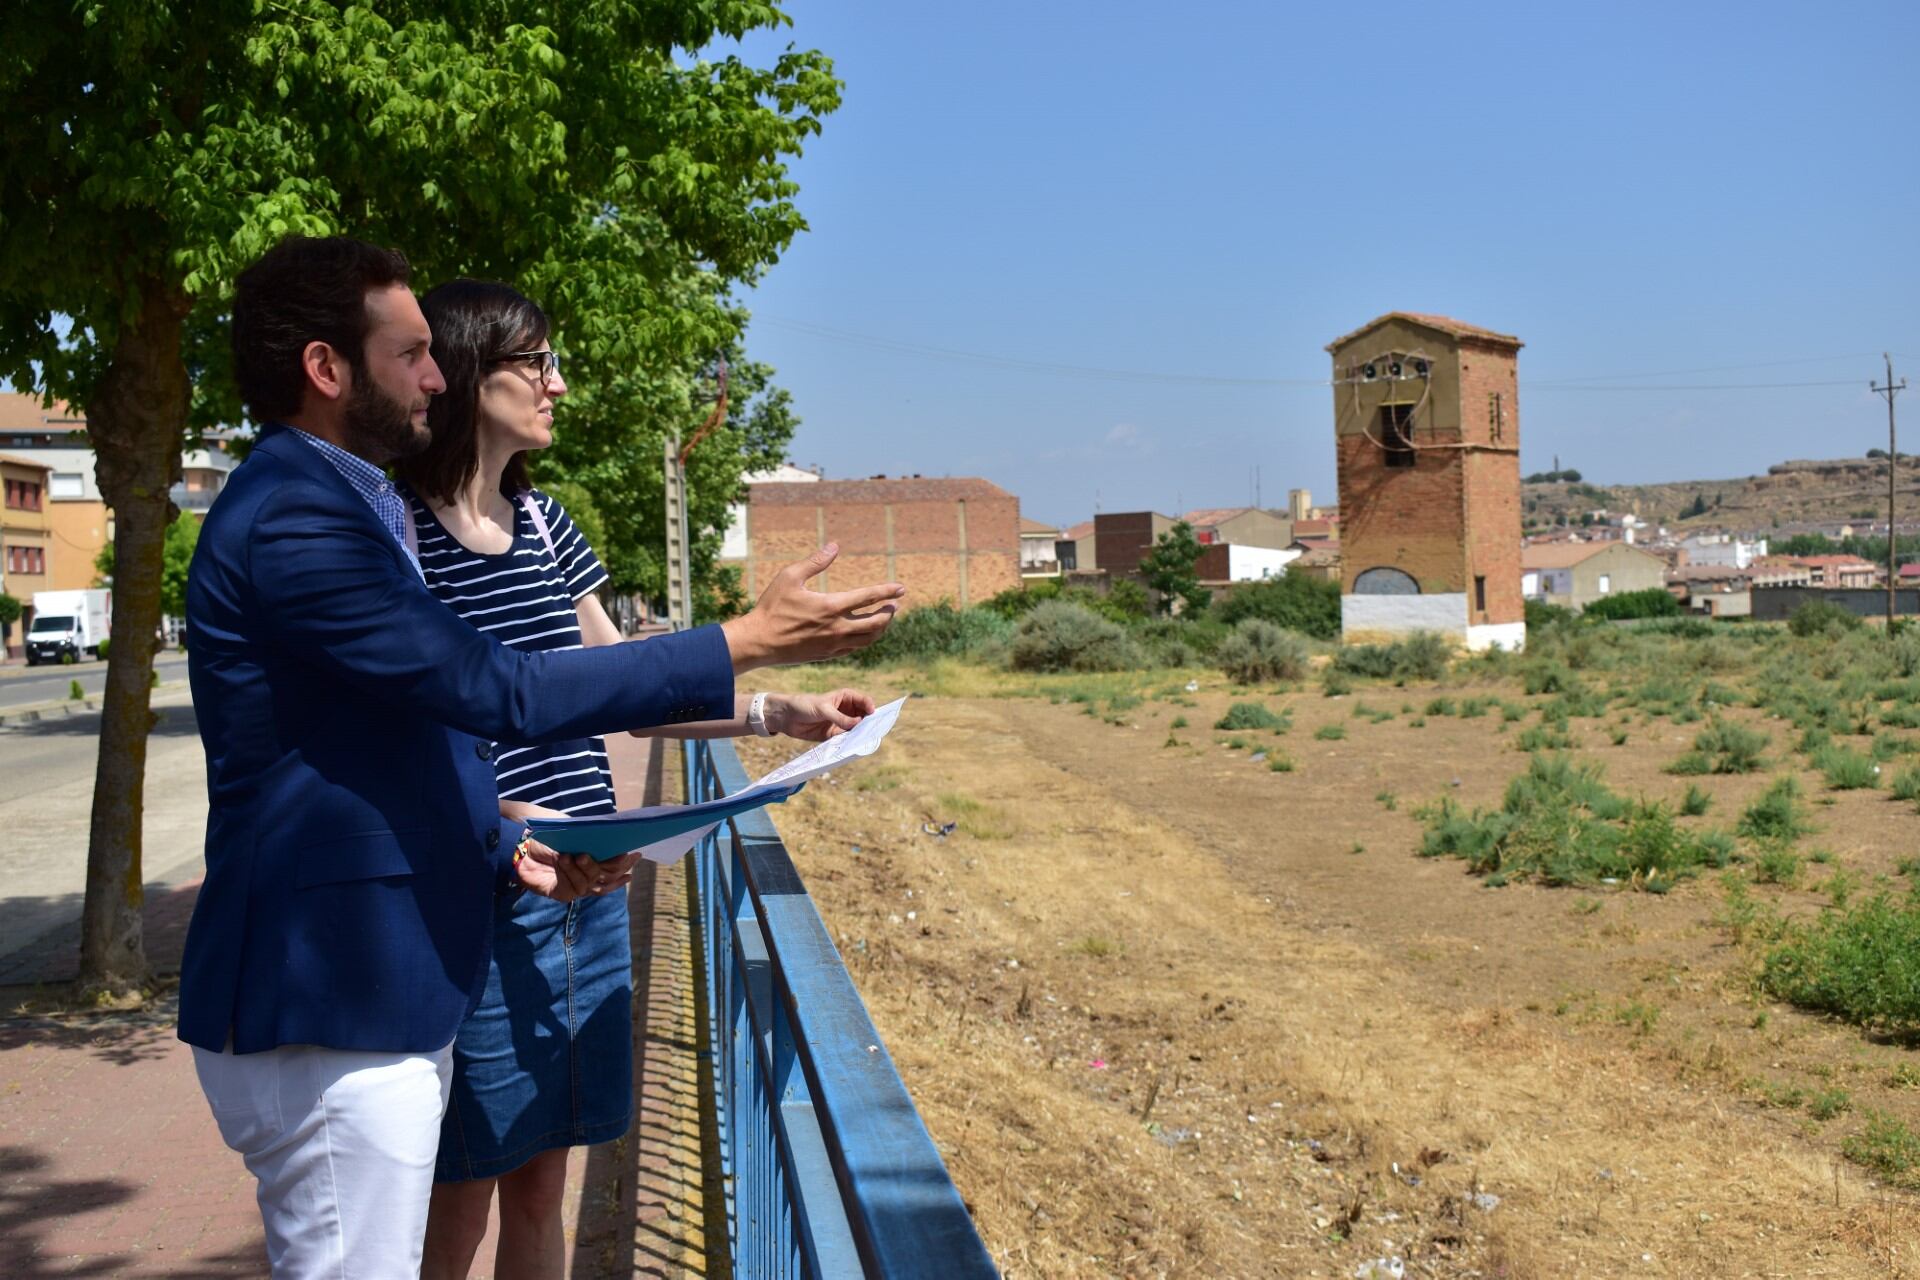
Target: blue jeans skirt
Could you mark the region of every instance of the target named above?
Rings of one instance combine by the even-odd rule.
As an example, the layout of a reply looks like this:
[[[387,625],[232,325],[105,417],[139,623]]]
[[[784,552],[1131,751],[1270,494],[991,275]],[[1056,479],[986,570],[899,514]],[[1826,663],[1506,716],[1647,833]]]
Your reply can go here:
[[[610,1141],[626,1133],[633,1117],[631,956],[626,893],[618,892],[561,905],[528,892],[502,899],[496,909],[494,942],[483,996],[454,1039],[451,1094],[444,1117],[435,1174],[436,1182],[500,1177],[545,1150]]]

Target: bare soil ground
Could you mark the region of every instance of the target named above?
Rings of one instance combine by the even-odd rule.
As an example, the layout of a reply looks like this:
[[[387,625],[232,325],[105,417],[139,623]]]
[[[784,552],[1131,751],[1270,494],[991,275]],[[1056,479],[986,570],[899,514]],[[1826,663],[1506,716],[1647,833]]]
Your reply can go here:
[[[1410,1276],[1907,1276],[1920,1247],[1913,1196],[1879,1186],[1839,1150],[1867,1106],[1920,1123],[1920,1096],[1894,1084],[1913,1052],[1754,996],[1750,957],[1719,922],[1724,892],[1709,876],[1668,893],[1485,885],[1455,861],[1419,858],[1416,806],[1443,794],[1489,806],[1529,760],[1497,713],[1472,720],[1417,714],[1434,689],[1377,688],[1334,699],[1313,688],[1256,699],[1293,714],[1290,732],[1228,735],[1207,727],[1245,693],[1204,672],[1197,693],[1168,688],[1168,673],[1106,678],[1158,696],[1116,713],[1047,700],[1085,682],[932,671],[859,676],[876,694],[919,691],[881,755],[813,786],[774,815],[992,1251],[1009,1276],[1351,1276],[1372,1258],[1402,1257]],[[1881,791],[1853,791],[1815,809],[1830,864],[1870,883],[1912,848],[1920,817]],[[1661,772],[1700,727],[1636,721],[1622,746],[1591,721],[1574,721],[1575,738],[1621,794],[1676,798],[1688,782]],[[1705,821],[1727,826],[1767,776],[1700,778],[1715,803]],[[1753,890],[1790,914],[1820,903],[1817,886]],[[743,744],[750,774],[788,752],[780,742]],[[1835,1090],[1827,1120],[1780,1101]],[[1383,724],[1353,717],[1355,698],[1397,715]],[[1514,687],[1453,685],[1445,692],[1520,696]],[[1250,758],[1258,748],[1292,757],[1291,773]],[[1314,730],[1335,723],[1346,738],[1318,741]]]

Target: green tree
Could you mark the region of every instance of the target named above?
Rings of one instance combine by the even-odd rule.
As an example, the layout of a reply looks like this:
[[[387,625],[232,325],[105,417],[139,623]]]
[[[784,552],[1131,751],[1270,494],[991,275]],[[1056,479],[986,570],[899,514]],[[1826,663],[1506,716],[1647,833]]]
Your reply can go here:
[[[9,643],[10,632],[13,625],[18,622],[24,611],[24,606],[20,600],[4,591],[0,591],[0,657],[4,657]]]
[[[1157,607],[1162,614],[1171,614],[1177,599],[1190,614],[1205,610],[1211,600],[1212,592],[1201,584],[1195,567],[1204,550],[1189,523],[1183,520],[1177,522],[1158,538],[1141,562],[1142,575],[1147,586],[1157,593]]]
[[[161,614],[180,618],[185,615],[188,574],[200,527],[199,519],[184,515],[167,526],[162,547]],[[115,544],[107,543],[95,557],[96,585],[114,587],[116,556]]]
[[[651,409],[634,388],[645,380],[629,370],[610,371],[600,379],[569,376],[570,393],[557,416],[554,446],[532,460],[535,482],[548,489],[557,479],[587,493],[620,496],[617,502],[596,503],[602,527],[590,541],[606,567],[615,590],[665,601],[663,445],[671,433],[690,441],[710,413],[718,389],[717,366],[707,361],[666,400]],[[772,368],[746,359],[737,343],[728,347],[728,411],[723,423],[691,449],[687,462],[690,531],[697,614],[706,617],[728,617],[742,606],[737,573],[723,573],[715,563],[732,504],[745,498],[742,472],[770,468],[782,461],[798,423],[787,391],[772,384]]]
[[[727,292],[767,268],[804,226],[785,163],[839,103],[840,86],[823,54],[789,47],[764,66],[696,51],[789,22],[772,0],[525,0],[393,0],[374,9],[319,0],[24,0],[12,6],[0,81],[0,378],[85,411],[101,493],[116,515],[116,602],[89,849],[80,976],[89,987],[124,988],[143,981],[140,836],[154,630],[162,609],[164,542],[182,447],[193,431],[237,416],[224,322],[234,274],[284,234],[345,232],[405,249],[422,287],[462,273],[511,281],[548,308],[577,389],[566,434],[625,448],[639,435],[691,430],[704,413],[703,365],[737,343],[746,318]],[[597,486],[571,459],[563,469],[597,493],[616,549],[621,513],[643,508],[645,493]],[[724,503],[738,488],[739,455],[695,472],[695,502]]]

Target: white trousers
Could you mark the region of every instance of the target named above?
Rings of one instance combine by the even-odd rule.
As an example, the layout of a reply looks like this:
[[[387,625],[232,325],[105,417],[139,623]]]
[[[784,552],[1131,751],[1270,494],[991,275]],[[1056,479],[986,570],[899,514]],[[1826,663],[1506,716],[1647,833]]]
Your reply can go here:
[[[194,1048],[197,1074],[225,1143],[239,1153],[256,1179],[272,1274],[284,1280],[377,1280],[418,1276],[440,1130],[451,1080],[451,1045],[431,1054],[376,1053],[293,1045],[245,1056]]]

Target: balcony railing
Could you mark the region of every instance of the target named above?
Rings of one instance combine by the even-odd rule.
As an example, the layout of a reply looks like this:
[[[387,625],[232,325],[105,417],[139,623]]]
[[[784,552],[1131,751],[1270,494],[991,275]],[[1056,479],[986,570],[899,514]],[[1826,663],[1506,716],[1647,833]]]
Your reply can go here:
[[[998,1273],[767,811],[755,810],[723,825],[693,851],[713,1088],[733,1276],[748,1280],[764,1277],[995,1277]],[[734,793],[750,783],[731,744],[695,740],[685,746],[687,800],[694,802]]]

